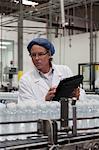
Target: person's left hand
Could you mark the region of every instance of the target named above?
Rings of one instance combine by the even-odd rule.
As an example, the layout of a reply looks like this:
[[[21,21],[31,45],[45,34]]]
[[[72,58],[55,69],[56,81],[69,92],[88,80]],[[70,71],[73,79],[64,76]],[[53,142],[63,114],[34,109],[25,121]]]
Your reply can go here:
[[[78,87],[77,89],[76,87],[72,93],[72,97],[76,97],[77,99],[78,100],[79,100],[80,92],[80,88]]]

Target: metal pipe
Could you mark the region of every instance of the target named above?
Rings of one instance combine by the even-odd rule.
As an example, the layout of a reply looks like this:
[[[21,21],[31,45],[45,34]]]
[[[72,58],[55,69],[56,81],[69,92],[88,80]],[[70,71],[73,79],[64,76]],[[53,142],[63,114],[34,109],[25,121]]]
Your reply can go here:
[[[49,8],[48,10],[49,14],[49,17],[47,21],[47,38],[51,41],[52,37],[51,33],[52,34],[51,32],[53,31],[51,31],[52,27],[52,14],[53,16],[52,11],[52,4],[53,4],[52,0],[50,0],[48,4]]]
[[[0,79],[1,83],[0,87],[2,84],[2,82],[3,78],[2,80],[3,76],[2,78],[3,73],[3,69],[2,71],[3,67],[2,64],[3,66],[2,61],[2,12],[1,14],[1,58],[0,63],[1,67],[0,65],[1,68],[0,77],[1,75]]]
[[[19,10],[20,8],[19,12],[18,25],[18,79],[20,79],[20,78],[23,73],[23,11],[22,0],[20,0],[19,3]]]
[[[87,4],[86,0],[84,1],[85,3],[85,20],[86,32],[88,32],[88,11]]]
[[[90,7],[90,63],[93,63],[93,13],[92,8],[93,10],[93,4],[92,0],[91,0]]]
[[[64,0],[60,0],[61,13],[61,18],[62,26],[64,29],[65,25],[65,15],[64,4]]]
[[[69,108],[68,103],[68,99],[63,97],[62,99],[61,97],[61,113],[60,111],[61,115],[61,128],[65,128],[68,127],[69,116],[68,112],[69,110],[68,106]]]
[[[73,131],[72,132],[75,137],[77,134],[77,122],[76,109],[76,104],[75,106],[76,100],[72,100],[72,104],[73,116]]]

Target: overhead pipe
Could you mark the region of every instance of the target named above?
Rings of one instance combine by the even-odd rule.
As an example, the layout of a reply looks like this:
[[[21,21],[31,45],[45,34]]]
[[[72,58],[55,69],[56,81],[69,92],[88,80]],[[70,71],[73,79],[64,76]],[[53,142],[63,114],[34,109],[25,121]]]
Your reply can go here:
[[[20,80],[20,79],[23,74],[23,9],[22,0],[20,0],[19,3],[19,11],[18,24],[18,80]]]
[[[1,55],[0,60],[1,64],[0,62],[1,67],[0,76],[1,76],[0,79],[0,87],[2,85],[3,79],[3,72],[2,68],[3,70],[3,65],[2,60],[3,62],[2,58],[3,60],[2,53],[2,12],[1,15],[1,21],[0,19],[1,23],[1,42],[0,47],[1,45],[0,51]]]
[[[88,32],[88,11],[87,4],[86,0],[84,1],[85,3],[85,20],[86,32]]]
[[[50,8],[49,11],[49,18],[48,25],[49,29],[48,38],[51,42],[52,36],[52,32],[51,34],[52,30],[52,5],[53,4],[52,0],[49,1],[49,6],[51,6],[51,7],[48,8]]]
[[[61,18],[62,26],[64,29],[65,25],[65,15],[64,4],[64,0],[60,0],[61,13]]]
[[[92,0],[91,0],[90,7],[90,63],[93,63],[94,60],[93,55],[93,9],[92,11],[93,7],[93,3]]]

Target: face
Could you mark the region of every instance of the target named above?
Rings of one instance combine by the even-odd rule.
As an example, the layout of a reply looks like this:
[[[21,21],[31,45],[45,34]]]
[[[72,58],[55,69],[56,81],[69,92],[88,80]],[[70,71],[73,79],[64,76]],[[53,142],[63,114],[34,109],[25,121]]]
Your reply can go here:
[[[35,65],[38,70],[44,73],[47,73],[50,69],[49,60],[51,57],[51,56],[48,51],[48,50],[41,46],[37,45],[33,45],[31,49],[31,56],[33,64]]]

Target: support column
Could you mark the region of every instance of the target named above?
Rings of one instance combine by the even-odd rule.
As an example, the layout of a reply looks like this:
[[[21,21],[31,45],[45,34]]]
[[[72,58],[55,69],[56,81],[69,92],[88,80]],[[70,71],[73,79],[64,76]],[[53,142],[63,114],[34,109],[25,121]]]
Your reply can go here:
[[[94,60],[93,55],[94,57],[93,50],[93,9],[92,11],[93,7],[93,3],[92,0],[91,0],[90,7],[90,63],[93,63]]]
[[[52,30],[52,14],[53,16],[52,11],[52,4],[53,4],[52,0],[50,0],[49,3],[49,13],[47,25],[47,37],[51,42],[52,38],[52,32],[51,34]]]
[[[23,73],[23,11],[22,0],[20,0],[19,3],[19,11],[18,24],[18,80],[19,80]]]

